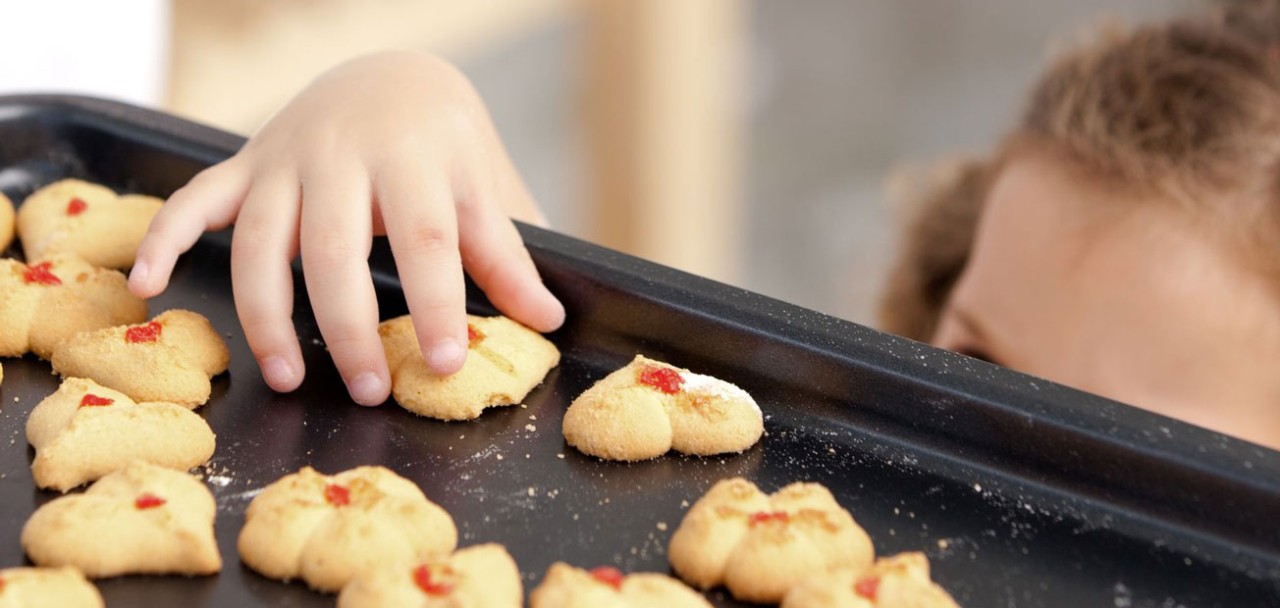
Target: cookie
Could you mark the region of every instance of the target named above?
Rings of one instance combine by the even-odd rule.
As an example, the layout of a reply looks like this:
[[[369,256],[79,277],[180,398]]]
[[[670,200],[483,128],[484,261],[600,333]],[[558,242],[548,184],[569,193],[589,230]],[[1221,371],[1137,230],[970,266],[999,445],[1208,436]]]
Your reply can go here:
[[[461,371],[446,377],[440,377],[430,372],[421,353],[411,318],[407,315],[380,323],[379,328],[392,376],[392,395],[403,408],[420,415],[443,420],[469,420],[477,418],[486,407],[517,404],[542,382],[549,370],[558,364],[560,356],[558,349],[538,333],[502,316],[488,317],[468,316],[469,353]]]
[[[42,358],[49,359],[58,344],[76,333],[145,320],[147,313],[146,302],[128,292],[126,277],[117,271],[94,267],[70,254],[56,256],[28,265],[9,259],[0,259],[0,356],[17,357],[32,351]]]
[[[668,553],[673,570],[685,581],[703,590],[724,584],[737,600],[758,603],[777,603],[795,586],[807,577],[843,569],[860,570],[870,566],[874,556],[871,540],[847,511],[840,507],[827,489],[815,483],[793,483],[770,495],[764,494],[752,483],[740,477],[720,481],[693,505],[671,539]]]
[[[645,608],[659,606],[667,608],[711,608],[711,604],[700,594],[668,576],[656,573],[638,573],[625,575],[613,567],[598,567],[590,571],[578,568],[557,561],[549,569],[541,585],[531,593],[530,608]]]
[[[342,589],[337,602],[338,608],[466,607],[491,608],[521,608],[523,600],[523,590],[517,565],[505,548],[497,544],[484,544],[463,549],[446,558],[430,561],[369,570],[356,577]]]
[[[862,571],[846,570],[827,576],[812,577],[791,590],[782,601],[780,608],[960,608],[954,599],[943,589],[930,579],[928,560],[923,553],[910,552],[879,559],[868,569]]]
[[[82,493],[59,497],[38,508],[22,528],[21,543],[31,561],[40,566],[74,566],[91,578],[104,578],[130,574],[166,574],[207,575],[220,571],[222,561],[212,532],[216,508],[213,496],[203,483],[186,473],[141,462],[135,462],[124,468],[103,477]]]
[[[193,409],[207,402],[211,393],[211,377],[226,371],[229,361],[229,351],[224,341],[207,319],[200,314],[184,310],[169,310],[145,324],[112,327],[74,335],[59,345],[51,359],[53,370],[62,376],[87,378],[124,393],[136,401],[172,402]]]
[[[0,194],[0,251],[7,249],[12,242],[15,232],[15,212],[11,200],[1,192]]]
[[[163,402],[136,403],[126,395],[86,379],[68,377],[55,393],[42,401],[32,410],[26,425],[27,438],[36,451],[32,466],[33,477],[38,487],[65,491],[125,467],[135,460],[183,471],[204,463],[212,456],[215,446],[214,434],[204,419],[182,406]]]
[[[733,384],[638,355],[631,363],[600,380],[572,402],[563,419],[563,434],[570,445],[587,454],[609,460],[634,461],[655,458],[673,449],[685,454],[706,455],[743,451],[755,444],[763,434],[763,415],[749,394]]]
[[[139,244],[145,235],[152,219],[162,206],[162,199],[141,195],[118,195],[109,188],[76,179],[65,179],[39,189],[26,198],[16,213],[17,233],[22,242],[26,259],[33,260],[60,253],[72,253],[97,266],[120,269],[126,269],[133,265]]]
[[[315,590],[337,592],[357,574],[445,558],[456,548],[457,532],[452,519],[443,509],[429,500],[414,483],[382,467],[365,466],[328,476],[307,467],[268,486],[250,503],[237,545],[244,564],[268,578],[284,580],[300,578]]]
[[[87,580],[81,572],[74,568],[20,568],[0,569],[0,608],[37,608],[44,607],[73,608],[102,608],[105,604],[97,588]]]

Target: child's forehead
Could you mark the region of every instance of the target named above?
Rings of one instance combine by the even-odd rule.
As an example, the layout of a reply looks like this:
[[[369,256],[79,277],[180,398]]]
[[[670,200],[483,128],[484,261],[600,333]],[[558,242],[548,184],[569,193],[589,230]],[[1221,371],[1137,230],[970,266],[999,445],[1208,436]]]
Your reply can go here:
[[[1075,171],[1064,161],[1044,155],[1023,155],[1008,160],[996,175],[986,196],[975,242],[975,257],[991,249],[999,257],[1015,258],[1030,270],[1056,268],[1062,270],[1080,266],[1093,257],[1109,254],[1112,248],[1124,249],[1124,243],[1145,240],[1166,231],[1183,232],[1187,229],[1175,208],[1139,198],[1130,192],[1109,187],[1107,183]]]
[[[983,317],[1010,341],[1024,340],[1032,346],[1060,348],[1076,341],[1082,354],[1109,340],[1132,337],[1131,344],[1111,346],[1139,352],[1153,342],[1191,328],[1229,340],[1256,334],[1267,311],[1273,313],[1280,305],[1266,279],[1244,268],[1236,256],[1176,204],[1130,199],[1131,195],[1080,179],[1076,173],[1040,159],[1007,163],[988,193],[969,262],[954,291],[953,303]],[[1269,323],[1280,329],[1280,316],[1272,314]]]

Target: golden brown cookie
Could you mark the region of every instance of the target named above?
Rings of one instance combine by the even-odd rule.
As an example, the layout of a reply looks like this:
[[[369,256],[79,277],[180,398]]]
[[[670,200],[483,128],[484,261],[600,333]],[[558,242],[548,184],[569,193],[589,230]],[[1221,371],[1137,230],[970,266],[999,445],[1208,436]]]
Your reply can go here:
[[[27,260],[33,260],[59,253],[73,253],[95,265],[110,268],[125,269],[133,265],[139,244],[145,235],[151,221],[162,205],[161,199],[142,195],[118,195],[109,188],[76,179],[65,179],[41,188],[26,198],[17,212],[17,229]]]
[[[80,571],[72,567],[56,568],[20,568],[0,569],[0,608],[41,608],[46,607],[69,608],[100,608],[104,606],[104,601],[96,587],[86,579]]]
[[[329,477],[307,467],[268,486],[250,503],[237,545],[244,564],[269,578],[287,580],[300,578],[314,589],[335,593],[360,573],[443,559],[455,549],[458,535],[452,519],[442,508],[428,500],[417,485],[382,467],[365,465]]]
[[[12,242],[15,232],[15,212],[11,200],[1,192],[0,194],[0,251],[7,249]]]
[[[102,385],[121,391],[136,401],[172,402],[192,409],[208,401],[211,391],[211,377],[226,371],[229,361],[229,351],[222,338],[204,316],[185,310],[169,310],[145,324],[112,327],[74,335],[59,345],[51,358],[53,370],[65,377],[90,378]]]
[[[656,573],[638,573],[626,575],[611,567],[600,567],[587,571],[557,561],[549,569],[541,585],[533,591],[530,600],[530,608],[644,608],[660,606],[666,608],[710,608],[711,604],[700,594],[671,577]]]
[[[910,552],[879,559],[869,568],[861,571],[845,570],[828,575],[812,577],[791,590],[782,601],[781,608],[960,608],[953,598],[943,589],[930,579],[928,560],[923,553]]]
[[[723,583],[737,600],[759,603],[778,603],[791,588],[808,577],[844,569],[859,570],[871,565],[874,555],[871,539],[847,511],[840,507],[827,489],[815,483],[793,483],[768,496],[750,482],[740,477],[719,482],[694,504],[671,539],[668,552],[673,569],[682,579],[698,588],[708,589]]]
[[[59,255],[28,265],[9,259],[0,259],[0,356],[17,357],[31,351],[48,360],[58,344],[76,333],[145,320],[147,313],[146,302],[132,295],[128,290],[125,276],[117,271],[94,267],[71,255]]]
[[[392,375],[392,395],[402,407],[420,415],[443,420],[468,420],[477,418],[486,407],[519,404],[545,377],[549,370],[558,364],[560,353],[554,345],[539,334],[505,317],[489,317],[467,316],[470,345],[466,363],[460,371],[447,377],[436,376],[430,372],[420,351],[411,318],[407,315],[380,323],[379,329]]]
[[[65,491],[120,469],[136,460],[183,471],[204,463],[212,456],[215,446],[214,434],[204,419],[183,407],[172,403],[158,402],[136,403],[124,394],[82,378],[67,378],[55,393],[42,401],[32,410],[26,425],[27,438],[36,451],[32,466],[33,477],[39,487]]]
[[[521,608],[523,600],[523,590],[517,565],[505,548],[497,544],[483,544],[462,549],[447,558],[430,561],[369,570],[356,577],[342,589],[337,602],[338,608],[390,608],[431,607]]]
[[[202,482],[185,473],[136,461],[125,468],[103,477],[81,494],[72,494],[52,500],[35,511],[22,529],[21,543],[29,558],[39,566],[74,566],[91,578],[104,578],[128,574],[170,574],[203,575],[219,572],[222,562],[212,533],[216,506],[212,495]]]
[[[564,417],[562,429],[567,442],[584,453],[610,460],[633,461],[655,458],[673,449],[685,454],[706,455],[743,451],[755,444],[763,433],[763,419],[761,411],[749,394],[733,384],[638,355],[631,363],[607,376],[585,391],[571,404]]]

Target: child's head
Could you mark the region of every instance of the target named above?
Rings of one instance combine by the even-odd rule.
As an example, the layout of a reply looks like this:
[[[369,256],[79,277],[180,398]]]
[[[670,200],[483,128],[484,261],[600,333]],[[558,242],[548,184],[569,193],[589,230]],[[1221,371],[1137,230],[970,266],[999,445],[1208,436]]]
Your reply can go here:
[[[954,166],[924,195],[881,309],[885,329],[1263,443],[1280,446],[1280,186],[1280,14],[1269,4],[1233,8],[1120,33],[1110,32],[1055,62],[1033,88],[1027,113],[992,158]]]

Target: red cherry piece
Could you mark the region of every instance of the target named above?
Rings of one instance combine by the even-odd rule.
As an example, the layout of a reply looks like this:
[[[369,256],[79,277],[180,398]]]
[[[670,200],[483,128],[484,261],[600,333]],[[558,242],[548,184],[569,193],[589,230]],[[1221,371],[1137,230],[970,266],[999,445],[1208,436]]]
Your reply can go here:
[[[858,580],[854,586],[854,590],[856,594],[867,599],[875,601],[880,581],[879,577],[872,577],[866,577]]]
[[[614,567],[606,566],[602,566],[594,568],[590,571],[590,575],[595,579],[600,582],[610,586],[617,590],[621,589],[624,577],[623,573]]]
[[[91,406],[105,406],[110,405],[115,402],[113,399],[90,394],[85,394],[80,403],[80,407]]]
[[[166,499],[154,495],[149,493],[145,493],[138,496],[135,500],[135,507],[140,510],[143,510],[158,507],[167,503]]]
[[[468,332],[469,348],[473,348],[487,337],[481,332],[473,327],[472,325],[468,324]]]
[[[445,595],[451,592],[455,586],[451,583],[446,581],[433,581],[430,568],[426,565],[422,565],[413,570],[413,576],[416,584],[424,593],[434,596]]]
[[[640,371],[638,380],[640,384],[652,387],[666,394],[674,394],[680,391],[684,383],[683,377],[675,370],[667,367],[645,366]]]
[[[75,216],[80,214],[87,209],[87,203],[79,198],[72,198],[69,202],[65,212],[69,216]]]
[[[4,577],[0,577],[0,593],[4,593],[5,583],[6,585]]]
[[[157,341],[160,336],[162,329],[162,325],[155,321],[152,321],[144,325],[131,327],[126,330],[125,337],[127,342],[132,343],[149,343]]]
[[[776,511],[774,512],[757,512],[752,514],[748,517],[748,521],[751,526],[772,521],[777,521],[781,523],[785,523],[789,521],[789,515],[784,511]]]
[[[350,503],[350,493],[349,489],[341,485],[335,484],[328,484],[324,491],[324,496],[327,502],[338,507],[345,506]]]
[[[23,272],[23,278],[24,282],[30,284],[32,283],[49,286],[55,286],[59,285],[63,282],[55,275],[51,271],[51,262],[45,261],[30,266]]]

